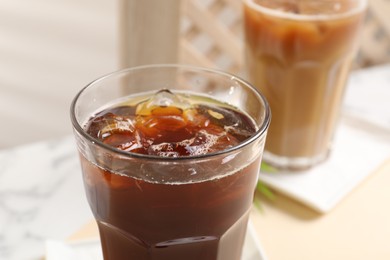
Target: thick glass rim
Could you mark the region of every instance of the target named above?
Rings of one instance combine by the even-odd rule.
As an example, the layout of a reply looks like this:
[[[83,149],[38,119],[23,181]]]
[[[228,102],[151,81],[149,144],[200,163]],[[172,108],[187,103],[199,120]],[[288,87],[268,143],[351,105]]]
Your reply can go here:
[[[271,15],[284,19],[296,20],[301,21],[315,21],[332,20],[344,18],[352,16],[358,14],[362,12],[366,9],[368,4],[368,0],[355,0],[359,4],[354,8],[343,13],[329,14],[299,14],[291,13],[280,10],[278,10],[263,6],[255,2],[255,0],[242,0],[247,6],[259,12],[265,13]],[[312,0],[317,1],[319,0]]]
[[[270,123],[271,115],[270,108],[266,99],[263,94],[259,91],[249,82],[239,77],[229,73],[215,69],[205,68],[195,66],[176,64],[155,64],[151,65],[144,65],[118,70],[102,76],[94,80],[81,89],[76,95],[72,101],[70,108],[71,121],[74,128],[81,136],[90,143],[98,146],[113,153],[128,157],[157,161],[180,161],[204,159],[230,153],[234,151],[239,150],[247,146],[263,136],[267,130]],[[190,71],[196,71],[206,73],[210,73],[222,76],[240,83],[248,88],[256,94],[263,103],[265,112],[264,113],[264,118],[258,130],[249,138],[230,148],[215,152],[192,156],[165,157],[154,155],[141,154],[127,151],[124,151],[104,143],[98,139],[88,134],[80,124],[76,117],[76,109],[77,103],[81,95],[88,89],[92,88],[96,84],[103,81],[108,78],[114,77],[121,74],[133,71],[149,69],[151,68],[160,68],[183,69]]]

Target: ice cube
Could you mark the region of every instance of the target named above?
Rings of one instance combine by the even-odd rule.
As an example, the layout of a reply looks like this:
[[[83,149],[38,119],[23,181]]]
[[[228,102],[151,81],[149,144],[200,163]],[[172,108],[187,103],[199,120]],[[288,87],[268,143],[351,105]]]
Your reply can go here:
[[[148,100],[138,105],[136,110],[137,118],[137,128],[142,128],[146,135],[150,136],[158,134],[155,130],[164,131],[178,131],[187,126],[189,121],[193,120],[195,113],[190,103],[182,96],[173,94],[172,92],[166,89],[164,89],[159,91]]]
[[[175,151],[177,147],[174,143],[161,143],[159,144],[154,144],[149,147],[149,151],[148,153],[152,155],[155,155],[163,157],[179,157],[180,155],[181,154],[177,151]]]
[[[184,120],[182,110],[175,107],[158,107],[154,109],[153,108],[151,116],[145,116],[137,118],[137,122],[148,128],[155,128],[161,130],[174,131],[182,128],[186,126],[186,121]]]
[[[169,90],[167,89],[162,89],[155,94],[149,99],[146,101],[139,104],[136,109],[136,113],[137,115],[146,116],[152,114],[152,111],[157,108],[174,107],[175,107],[181,110],[181,114],[186,108],[190,107],[190,103],[183,98],[179,95],[176,95]]]
[[[134,117],[126,116],[119,116],[112,113],[107,113],[97,117],[90,121],[87,127],[89,134],[101,140],[104,140],[109,137],[114,133],[126,133],[131,134],[134,130]]]
[[[320,14],[324,15],[329,14],[335,14],[345,12],[349,9],[347,8],[352,8],[353,3],[352,2],[354,1],[301,1],[299,7],[301,11],[303,14],[314,15]]]
[[[190,156],[194,156],[201,155],[220,150],[223,150],[231,146],[230,140],[226,139],[226,132],[210,132],[203,129],[196,133],[195,137],[176,142],[172,142],[168,143],[167,142],[156,144],[150,145],[148,153],[150,154],[167,157],[176,157],[184,155]],[[235,144],[235,142],[232,143]]]
[[[200,112],[208,115],[208,119],[215,125],[219,126],[224,129],[225,132],[230,134],[241,141],[251,136],[256,130],[253,122],[248,121],[248,117],[240,113],[228,108],[218,107],[212,107],[203,105],[198,107],[200,111],[207,111],[205,112]]]
[[[280,5],[278,9],[285,12],[297,14],[301,13],[301,12],[300,8],[298,4],[293,2],[288,2],[284,3],[281,7]]]
[[[110,140],[110,144],[116,145],[115,146],[119,149],[129,152],[144,153],[145,149],[144,141],[140,136],[138,132],[139,131],[134,131],[134,135],[115,135],[115,137],[111,137],[111,139],[116,138],[115,142],[114,144],[112,140]]]
[[[199,131],[193,139],[193,141],[185,147],[189,155],[195,156],[224,150],[229,148],[239,143],[239,141],[234,137],[221,129],[217,131],[213,131],[209,129],[204,129]]]
[[[216,143],[220,135],[216,134],[209,133],[205,130],[200,130],[196,135],[191,144],[186,147],[187,152],[191,155],[193,156],[206,154],[210,152],[210,148]]]

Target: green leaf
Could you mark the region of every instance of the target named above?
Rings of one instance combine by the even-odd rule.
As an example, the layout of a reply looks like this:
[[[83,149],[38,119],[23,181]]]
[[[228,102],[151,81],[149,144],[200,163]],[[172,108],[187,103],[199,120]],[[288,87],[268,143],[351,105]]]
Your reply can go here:
[[[260,199],[259,199],[255,197],[254,201],[253,202],[255,207],[262,212],[263,212],[263,209],[261,204]]]
[[[256,190],[265,196],[265,197],[271,200],[274,200],[275,199],[275,195],[272,192],[265,184],[260,181],[258,181],[256,189],[258,189]]]
[[[257,192],[261,195],[272,201],[275,200],[275,196],[273,192],[265,184],[259,180],[256,187]],[[270,174],[277,172],[277,169],[274,167],[264,162],[262,162],[260,171],[263,172],[268,173],[272,173]],[[255,206],[261,211],[262,211],[260,197],[256,197],[254,201]]]
[[[262,172],[273,173],[277,172],[277,169],[274,167],[264,162],[262,162],[261,165],[261,169],[260,169]]]

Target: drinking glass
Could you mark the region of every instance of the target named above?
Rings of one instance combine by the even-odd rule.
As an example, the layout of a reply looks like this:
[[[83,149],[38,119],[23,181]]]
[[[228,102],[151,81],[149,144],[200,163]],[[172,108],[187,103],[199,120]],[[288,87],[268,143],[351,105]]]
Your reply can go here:
[[[363,22],[367,1],[363,0],[244,0],[245,56],[248,80],[263,93],[269,102],[272,111],[273,117],[268,133],[264,156],[264,160],[280,169],[296,170],[307,169],[325,160],[328,156],[332,146],[333,135],[336,127],[346,83],[359,41],[359,35]]]
[[[80,159],[86,193],[88,201],[98,225],[103,252],[105,260],[135,259],[174,260],[240,260],[250,210],[258,177],[261,159],[267,131],[270,120],[270,109],[264,97],[247,82],[233,75],[215,70],[178,65],[149,65],[122,70],[102,77],[89,84],[77,94],[71,106],[71,116]],[[164,157],[128,152],[114,148],[91,136],[85,129],[87,122],[99,111],[127,97],[136,97],[143,93],[154,93],[162,89],[169,89],[173,92],[177,92],[200,95],[213,98],[237,108],[252,119],[257,131],[244,141],[227,149],[200,155],[176,157]]]

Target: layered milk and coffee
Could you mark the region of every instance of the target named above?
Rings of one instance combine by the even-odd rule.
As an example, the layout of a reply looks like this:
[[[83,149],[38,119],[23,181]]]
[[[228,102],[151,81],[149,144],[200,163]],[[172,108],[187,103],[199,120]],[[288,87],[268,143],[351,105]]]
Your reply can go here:
[[[330,148],[333,134],[339,113],[346,82],[357,47],[358,41],[358,33],[363,21],[364,1],[354,1],[350,0],[336,1],[289,0],[245,0],[244,13],[246,52],[246,59],[249,79],[266,97],[270,105],[273,117],[267,136],[264,159],[283,168],[283,163],[287,167],[297,168],[309,166],[325,159]]]

